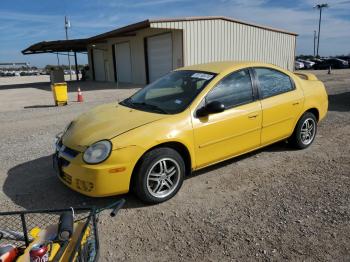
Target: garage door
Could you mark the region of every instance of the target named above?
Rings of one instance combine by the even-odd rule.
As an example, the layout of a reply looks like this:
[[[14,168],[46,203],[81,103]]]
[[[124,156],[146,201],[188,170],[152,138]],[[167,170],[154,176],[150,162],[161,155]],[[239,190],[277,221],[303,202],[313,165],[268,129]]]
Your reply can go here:
[[[117,78],[119,82],[130,83],[131,83],[132,79],[131,66],[131,59],[130,46],[129,42],[125,42],[123,43],[119,43],[115,45],[115,52],[116,68]]]
[[[166,33],[168,34],[163,34],[158,36],[148,37],[147,40],[147,49],[148,65],[149,81],[152,82],[160,77],[164,75],[173,69],[172,64],[172,42],[171,33]]]
[[[105,67],[104,56],[104,51],[102,50],[97,49],[93,49],[94,70],[95,74],[95,80],[98,81],[106,81]]]

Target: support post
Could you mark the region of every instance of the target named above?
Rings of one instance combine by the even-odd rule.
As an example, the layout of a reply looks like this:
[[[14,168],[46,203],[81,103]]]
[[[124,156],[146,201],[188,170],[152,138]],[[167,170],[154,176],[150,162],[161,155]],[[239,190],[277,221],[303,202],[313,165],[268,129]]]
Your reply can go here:
[[[317,37],[316,30],[314,30],[314,34],[313,45],[313,55],[315,58],[316,54],[316,41]]]
[[[76,80],[77,81],[79,81],[79,74],[77,60],[77,55],[75,51],[74,54],[75,66]]]
[[[313,7],[319,9],[319,19],[318,30],[317,45],[316,56],[319,57],[319,50],[320,34],[321,27],[322,13],[322,9],[325,8],[329,7],[327,3],[323,3],[325,4],[318,4]]]
[[[56,53],[57,57],[57,65],[60,66],[59,53],[58,52]]]
[[[318,32],[317,47],[317,57],[319,57],[319,50],[320,34],[321,21],[322,17],[322,8],[319,8],[319,19]]]

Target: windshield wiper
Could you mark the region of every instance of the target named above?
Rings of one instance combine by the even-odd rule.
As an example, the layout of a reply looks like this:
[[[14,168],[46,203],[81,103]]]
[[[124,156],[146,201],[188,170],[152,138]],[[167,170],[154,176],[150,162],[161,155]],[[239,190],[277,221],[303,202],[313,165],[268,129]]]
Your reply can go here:
[[[161,113],[168,114],[168,112],[156,105],[150,104],[148,104],[144,102],[132,102],[130,99],[128,102],[133,105],[138,106],[136,107],[141,107],[150,109],[154,111],[157,111]]]
[[[161,113],[167,114],[169,113],[165,110],[157,106],[152,104],[148,104],[144,102],[133,102],[131,98],[129,97],[120,103],[120,104],[134,108],[147,108],[154,111]]]

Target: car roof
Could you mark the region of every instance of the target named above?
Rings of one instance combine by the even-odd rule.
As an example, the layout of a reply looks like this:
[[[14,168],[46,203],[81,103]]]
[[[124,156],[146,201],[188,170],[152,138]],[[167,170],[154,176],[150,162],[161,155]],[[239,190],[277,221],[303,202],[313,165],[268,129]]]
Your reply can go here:
[[[218,74],[224,72],[224,71],[233,70],[246,67],[269,67],[273,68],[277,66],[273,66],[275,65],[259,62],[238,61],[227,61],[223,62],[213,62],[195,65],[187,66],[177,69],[178,70],[190,70],[199,71],[210,72]]]

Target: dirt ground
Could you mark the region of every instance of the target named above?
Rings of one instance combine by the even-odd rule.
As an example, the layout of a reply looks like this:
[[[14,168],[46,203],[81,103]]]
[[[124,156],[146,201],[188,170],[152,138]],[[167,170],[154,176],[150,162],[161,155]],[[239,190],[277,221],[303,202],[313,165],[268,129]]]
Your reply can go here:
[[[110,218],[106,212],[100,215],[99,226],[101,261],[250,261],[254,260],[269,261],[291,260],[296,261],[350,261],[350,70],[334,70],[330,76],[324,71],[313,72],[325,83],[329,97],[329,112],[326,119],[320,123],[315,143],[306,150],[295,151],[282,142],[250,154],[207,168],[188,177],[178,195],[166,203],[153,206],[145,206],[132,195],[126,195],[127,204],[115,218]],[[5,82],[0,77],[0,183],[2,187],[0,194],[0,211],[24,209],[60,208],[81,205],[93,205],[102,206],[115,201],[118,197],[95,199],[85,197],[68,189],[55,177],[51,161],[55,134],[63,130],[66,124],[81,113],[101,103],[120,100],[135,92],[136,88],[131,86],[118,89],[111,83],[69,83],[70,101],[76,100],[76,87],[82,86],[85,102],[81,104],[72,102],[66,107],[54,108],[49,85],[45,79],[32,79],[31,83],[20,83],[14,78]]]

